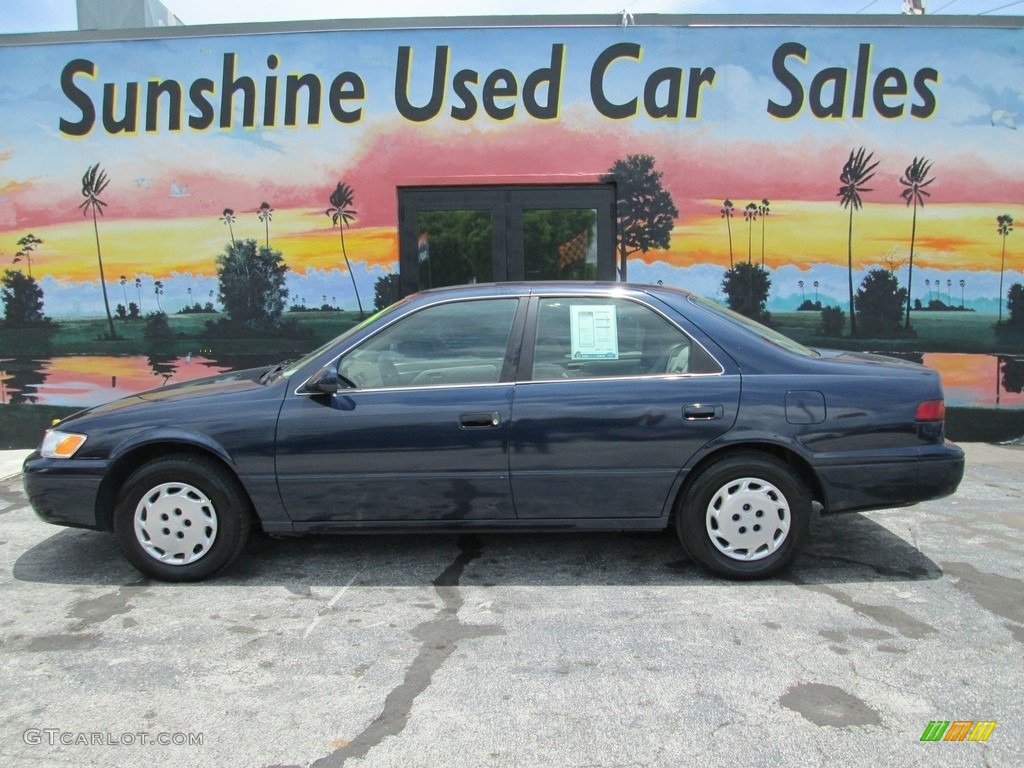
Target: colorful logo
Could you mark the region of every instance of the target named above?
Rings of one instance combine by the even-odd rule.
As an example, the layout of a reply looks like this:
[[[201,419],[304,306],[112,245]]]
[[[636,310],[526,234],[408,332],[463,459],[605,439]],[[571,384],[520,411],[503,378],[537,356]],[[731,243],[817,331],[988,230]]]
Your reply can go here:
[[[919,741],[988,741],[998,721],[930,721],[921,736]]]

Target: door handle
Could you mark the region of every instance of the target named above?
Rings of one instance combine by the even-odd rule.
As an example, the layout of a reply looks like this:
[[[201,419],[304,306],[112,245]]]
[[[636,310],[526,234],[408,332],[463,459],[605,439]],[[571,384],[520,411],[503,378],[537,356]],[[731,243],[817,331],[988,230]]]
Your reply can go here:
[[[466,413],[460,414],[459,421],[460,427],[466,429],[472,429],[495,428],[501,425],[501,420],[500,415],[496,412],[482,412],[478,413]]]
[[[690,404],[682,407],[682,415],[684,419],[689,421],[698,420],[710,420],[722,418],[724,415],[724,406],[720,404]]]

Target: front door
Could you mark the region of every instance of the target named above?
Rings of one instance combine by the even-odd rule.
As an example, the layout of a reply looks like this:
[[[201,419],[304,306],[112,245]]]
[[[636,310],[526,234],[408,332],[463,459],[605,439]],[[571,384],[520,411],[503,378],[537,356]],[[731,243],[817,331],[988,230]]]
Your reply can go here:
[[[280,492],[289,515],[295,522],[383,522],[403,520],[486,520],[514,518],[508,475],[508,440],[513,388],[509,348],[519,343],[514,332],[520,299],[499,298],[429,306],[401,319],[343,355],[337,362],[339,375],[356,385],[330,396],[289,393],[280,413],[276,446],[276,465]]]

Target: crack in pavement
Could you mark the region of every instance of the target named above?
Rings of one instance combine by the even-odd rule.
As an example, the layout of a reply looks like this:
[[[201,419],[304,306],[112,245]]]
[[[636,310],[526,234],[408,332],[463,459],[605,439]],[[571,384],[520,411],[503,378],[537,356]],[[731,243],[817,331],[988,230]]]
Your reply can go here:
[[[498,625],[474,625],[462,624],[457,615],[464,602],[459,585],[465,567],[483,553],[480,543],[474,536],[462,536],[457,541],[460,552],[453,562],[433,581],[433,587],[444,604],[432,619],[421,623],[412,630],[412,635],[421,641],[420,651],[406,671],[403,681],[388,694],[381,712],[363,731],[338,749],[313,763],[314,768],[338,768],[351,758],[361,758],[386,738],[401,733],[409,720],[416,698],[430,686],[434,674],[455,651],[459,642],[463,640],[506,634],[504,628]]]

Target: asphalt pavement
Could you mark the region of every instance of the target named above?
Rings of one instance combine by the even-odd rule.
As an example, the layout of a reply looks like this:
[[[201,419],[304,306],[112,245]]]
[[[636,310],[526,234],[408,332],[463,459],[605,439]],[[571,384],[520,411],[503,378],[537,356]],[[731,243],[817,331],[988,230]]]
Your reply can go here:
[[[39,521],[26,505],[14,456],[0,455],[0,564],[0,762],[5,766],[537,766],[1024,766],[1024,518],[1024,449],[971,444],[966,477],[956,496],[908,508],[816,520],[809,549],[784,577],[760,583],[732,583],[712,577],[686,559],[672,534],[366,536],[275,539],[256,535],[234,568],[206,584],[170,585],[143,579],[126,563],[111,535],[53,527]],[[934,721],[951,723],[944,734],[975,734],[976,739],[921,741]]]

